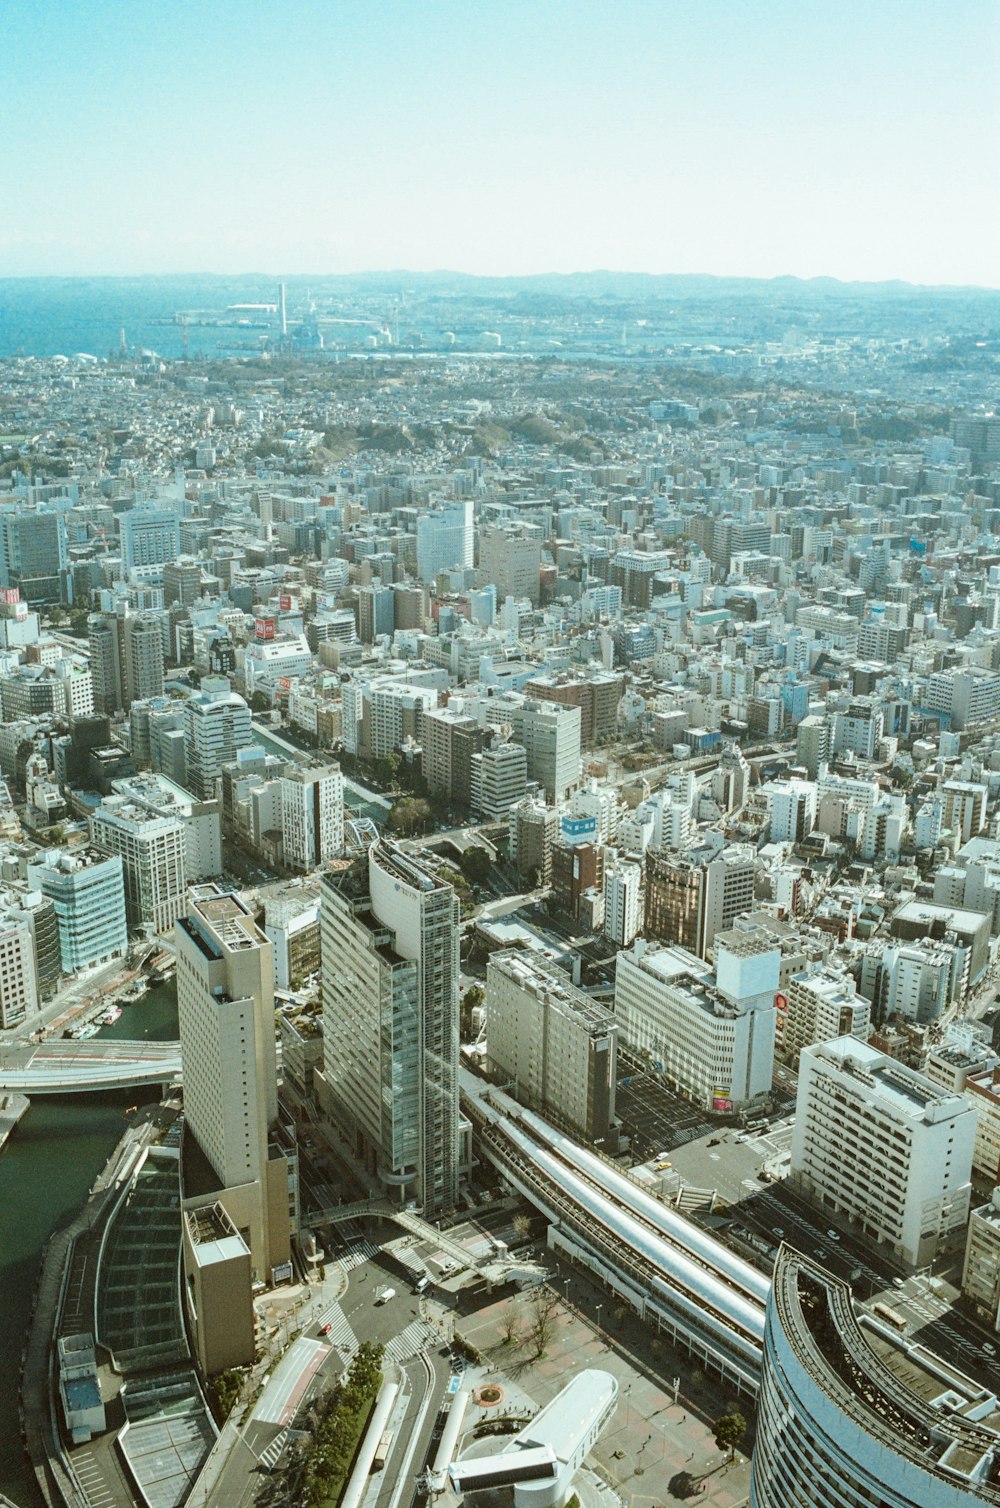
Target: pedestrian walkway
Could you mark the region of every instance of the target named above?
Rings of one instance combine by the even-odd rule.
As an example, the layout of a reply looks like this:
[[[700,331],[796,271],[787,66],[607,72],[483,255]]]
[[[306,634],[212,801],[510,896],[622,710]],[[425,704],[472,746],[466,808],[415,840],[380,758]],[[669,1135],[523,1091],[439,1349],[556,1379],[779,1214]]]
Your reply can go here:
[[[287,1441],[291,1428],[286,1424],[260,1454],[258,1458],[260,1465],[269,1472],[273,1470],[277,1464]]]
[[[380,1254],[380,1248],[374,1243],[368,1240],[363,1240],[358,1247],[352,1249],[343,1256],[338,1258],[345,1272],[349,1273]]]
[[[401,1364],[416,1355],[424,1344],[439,1343],[440,1337],[437,1331],[425,1321],[419,1319],[413,1321],[398,1335],[387,1342],[385,1346],[386,1358]]]
[[[329,1324],[331,1329],[324,1337],[326,1342],[337,1349],[347,1362],[358,1350],[359,1342],[345,1315],[339,1302],[333,1301],[318,1315],[317,1322],[322,1331]]]

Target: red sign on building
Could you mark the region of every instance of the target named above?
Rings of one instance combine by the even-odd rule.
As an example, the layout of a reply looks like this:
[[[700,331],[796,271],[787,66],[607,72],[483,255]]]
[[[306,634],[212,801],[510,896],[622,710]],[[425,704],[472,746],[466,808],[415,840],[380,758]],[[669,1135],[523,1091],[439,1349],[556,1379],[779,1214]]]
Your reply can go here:
[[[275,620],[271,618],[259,618],[255,620],[255,631],[257,640],[269,640],[275,638],[276,627]]]

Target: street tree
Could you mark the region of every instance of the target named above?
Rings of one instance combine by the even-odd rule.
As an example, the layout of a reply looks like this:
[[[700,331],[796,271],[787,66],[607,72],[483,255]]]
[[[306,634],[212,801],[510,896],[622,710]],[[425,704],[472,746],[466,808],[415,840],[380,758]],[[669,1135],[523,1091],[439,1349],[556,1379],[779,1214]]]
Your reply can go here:
[[[735,1410],[717,1418],[712,1425],[713,1434],[717,1447],[721,1450],[729,1450],[731,1463],[735,1458],[735,1452],[742,1442],[747,1432],[747,1423],[742,1414]]]

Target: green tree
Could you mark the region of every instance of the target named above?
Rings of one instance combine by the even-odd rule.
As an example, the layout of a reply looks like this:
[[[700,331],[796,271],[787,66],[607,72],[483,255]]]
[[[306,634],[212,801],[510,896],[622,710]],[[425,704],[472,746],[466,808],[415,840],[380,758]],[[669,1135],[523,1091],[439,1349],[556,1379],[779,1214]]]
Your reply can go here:
[[[266,693],[260,690],[255,690],[251,698],[251,710],[254,712],[262,712],[266,711],[270,708],[271,703]]]
[[[429,804],[424,798],[406,796],[395,802],[389,814],[388,823],[393,831],[403,836],[407,836],[419,831],[426,831],[433,826],[433,814]]]
[[[747,1431],[747,1423],[742,1414],[735,1411],[721,1416],[714,1421],[712,1430],[716,1445],[721,1450],[728,1450],[730,1454],[729,1460],[734,1461],[736,1449],[741,1445]]]
[[[485,884],[489,877],[492,867],[492,863],[486,850],[477,845],[464,851],[460,861],[462,872],[471,883],[479,885]]]

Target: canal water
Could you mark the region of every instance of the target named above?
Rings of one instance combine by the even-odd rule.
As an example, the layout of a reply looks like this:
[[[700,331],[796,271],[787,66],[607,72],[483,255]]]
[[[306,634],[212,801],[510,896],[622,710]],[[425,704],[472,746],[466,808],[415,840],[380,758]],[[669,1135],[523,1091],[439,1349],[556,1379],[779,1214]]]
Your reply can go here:
[[[74,1216],[124,1131],[126,1106],[137,1102],[138,1090],[95,1096],[87,1095],[35,1100],[0,1154],[0,1352],[5,1376],[0,1391],[0,1491],[24,1508],[33,1508],[40,1501],[21,1445],[17,1390],[21,1356],[43,1250],[50,1234]],[[101,1031],[103,1037],[173,1040],[177,1035],[176,990],[172,983],[152,989],[141,1001],[126,1007],[119,1021]]]

